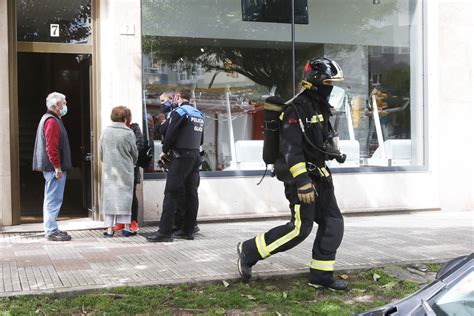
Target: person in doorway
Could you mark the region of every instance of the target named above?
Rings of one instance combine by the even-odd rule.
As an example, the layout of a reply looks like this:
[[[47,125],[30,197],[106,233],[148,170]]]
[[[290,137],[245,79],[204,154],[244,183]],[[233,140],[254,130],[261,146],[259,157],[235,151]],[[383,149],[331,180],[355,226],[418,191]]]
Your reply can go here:
[[[138,200],[136,194],[136,186],[140,183],[141,179],[140,167],[137,165],[135,165],[134,170],[134,176],[133,195],[131,211],[131,219],[130,230],[134,235],[139,231],[138,218]],[[134,133],[136,141],[136,146],[139,153],[143,149],[144,145],[144,140],[143,135],[139,126],[137,123],[129,123],[128,121],[127,125]],[[125,224],[119,223],[114,226],[114,231],[121,231],[125,229]],[[131,111],[128,109],[129,113],[127,115],[131,118]]]
[[[61,118],[67,114],[67,104],[65,95],[57,92],[52,92],[47,96],[46,101],[47,112],[43,116],[38,125],[33,155],[33,161],[32,166],[34,171],[42,171],[45,181],[43,211],[43,218],[45,237],[51,241],[67,241],[71,240],[71,236],[67,233],[58,229],[57,218],[61,208],[68,171],[72,169],[71,153],[68,136],[66,129]]]
[[[200,180],[199,171],[201,161],[200,148],[203,140],[204,118],[202,113],[192,106],[189,102],[191,98],[191,90],[183,88],[176,93],[177,108],[172,111],[166,121],[162,125],[163,149],[159,159],[164,163],[169,164],[162,213],[158,232],[146,237],[149,242],[168,242],[173,241],[173,229],[175,217],[177,210],[185,210],[182,228],[182,233],[174,236],[190,240],[194,239],[194,231],[199,204],[198,193],[198,188]]]
[[[335,61],[325,58],[314,58],[307,63],[304,69],[303,91],[285,106],[280,118],[280,134],[279,157],[275,163],[275,171],[278,179],[284,182],[286,196],[289,201],[292,217],[291,221],[284,225],[276,227],[251,239],[238,244],[238,269],[242,279],[246,281],[252,277],[252,268],[257,262],[277,253],[288,250],[299,244],[310,234],[314,221],[319,225],[313,246],[309,280],[310,285],[327,287],[336,290],[343,290],[347,288],[346,282],[334,279],[333,274],[336,252],[342,240],[344,227],[343,219],[335,198],[331,173],[326,165],[326,160],[344,157],[336,150],[330,150],[334,145],[334,132],[329,120],[331,114],[329,100],[333,87],[332,83],[343,79],[342,69]]]
[[[122,232],[122,236],[127,237],[135,234],[130,230],[131,218],[131,211],[133,199],[134,175],[134,166],[138,158],[138,152],[134,132],[127,126],[131,121],[131,112],[126,106],[117,106],[112,109],[111,118],[112,124],[105,128],[102,135],[99,148],[100,152],[100,159],[103,163],[102,170],[102,204],[101,204],[105,217],[105,225],[108,229],[104,233],[104,237],[113,237],[114,233],[113,228],[115,223],[125,224]]]

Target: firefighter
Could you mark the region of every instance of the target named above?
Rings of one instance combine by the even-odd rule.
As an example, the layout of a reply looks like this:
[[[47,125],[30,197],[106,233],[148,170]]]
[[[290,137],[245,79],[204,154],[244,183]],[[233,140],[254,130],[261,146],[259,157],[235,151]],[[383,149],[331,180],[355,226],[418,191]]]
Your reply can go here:
[[[182,232],[179,237],[190,240],[194,239],[193,232],[196,225],[196,219],[199,205],[198,190],[200,179],[199,170],[201,162],[200,147],[203,141],[204,115],[190,104],[191,92],[188,88],[181,88],[177,93],[178,107],[172,111],[165,123],[167,129],[162,132],[164,136],[160,160],[168,164],[168,169],[162,213],[159,226],[159,231],[154,234],[147,236],[147,240],[153,242],[173,242],[173,229],[175,216],[177,209],[186,210],[183,219]]]
[[[314,58],[307,63],[304,69],[303,91],[292,100],[286,104],[279,118],[280,122],[279,158],[275,162],[274,169],[278,179],[284,182],[285,194],[289,202],[292,218],[287,224],[276,227],[251,239],[238,243],[238,267],[242,280],[246,281],[252,277],[252,265],[277,253],[288,250],[302,242],[312,232],[313,222],[319,224],[312,251],[312,259],[310,267],[309,284],[316,287],[322,286],[337,290],[345,290],[348,284],[342,280],[336,280],[333,276],[336,252],[342,241],[344,228],[343,219],[335,197],[331,172],[324,161],[334,159],[341,161],[345,159],[334,145],[335,133],[329,121],[331,115],[329,99],[333,86],[333,82],[343,80],[342,68],[334,61],[326,58]]]

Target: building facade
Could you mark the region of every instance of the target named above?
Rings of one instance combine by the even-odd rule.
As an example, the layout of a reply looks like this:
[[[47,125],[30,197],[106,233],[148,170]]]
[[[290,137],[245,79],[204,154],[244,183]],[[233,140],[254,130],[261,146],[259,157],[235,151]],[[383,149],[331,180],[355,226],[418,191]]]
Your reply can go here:
[[[303,66],[310,57],[323,56],[334,59],[342,66],[346,79],[335,96],[333,124],[339,135],[341,148],[349,156],[345,164],[330,163],[340,206],[344,213],[358,212],[437,209],[447,211],[474,209],[474,168],[470,162],[474,152],[474,139],[469,127],[473,119],[473,47],[470,38],[474,5],[470,0],[296,0],[292,1],[236,0],[130,0],[110,1],[74,0],[65,5],[63,1],[0,1],[0,142],[2,150],[0,157],[0,225],[11,225],[37,220],[41,215],[42,181],[40,175],[31,171],[32,138],[38,121],[45,109],[44,102],[47,93],[55,90],[67,94],[69,113],[64,119],[71,139],[74,168],[68,180],[62,216],[100,218],[100,164],[96,154],[101,132],[109,123],[110,110],[118,104],[132,108],[133,117],[154,141],[155,156],[159,155],[161,144],[153,128],[163,117],[158,99],[161,92],[183,86],[193,89],[195,106],[205,114],[206,121],[200,197],[200,219],[230,219],[274,216],[288,213],[281,183],[268,175],[257,185],[266,168],[261,158],[263,142],[263,105],[266,97],[276,94],[288,99],[297,92]],[[146,170],[139,190],[142,222],[156,222],[160,216],[166,174],[158,167],[156,161]]]

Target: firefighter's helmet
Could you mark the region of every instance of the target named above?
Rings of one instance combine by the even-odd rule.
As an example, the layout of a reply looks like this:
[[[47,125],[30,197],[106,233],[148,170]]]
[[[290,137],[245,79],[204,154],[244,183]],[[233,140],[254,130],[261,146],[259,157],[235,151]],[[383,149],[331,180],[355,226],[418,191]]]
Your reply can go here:
[[[309,83],[309,86],[319,86],[323,84],[327,84],[334,81],[340,81],[344,80],[342,68],[333,60],[327,58],[321,57],[311,59],[304,67],[303,83],[306,87]]]

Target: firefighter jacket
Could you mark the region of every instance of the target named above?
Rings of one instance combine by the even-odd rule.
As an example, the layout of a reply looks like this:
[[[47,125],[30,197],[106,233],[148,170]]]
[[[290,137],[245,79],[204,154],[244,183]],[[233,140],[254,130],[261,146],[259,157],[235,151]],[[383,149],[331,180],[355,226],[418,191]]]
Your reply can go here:
[[[304,127],[306,135],[313,144],[319,148],[323,147],[332,135],[332,129],[329,119],[331,115],[329,102],[326,99],[309,90],[305,90],[292,101],[292,104],[288,104],[280,116],[280,157],[275,164],[275,171],[279,179],[285,182],[292,181],[299,187],[303,185],[311,182],[310,174],[317,178],[330,181],[331,177],[328,169],[325,164],[326,155],[317,150],[309,144],[304,135],[300,126],[300,118]]]
[[[169,117],[160,127],[160,132],[164,135],[162,143],[162,149],[164,153],[168,153],[170,150],[177,149],[183,149],[198,150],[203,141],[204,119],[203,114],[192,106],[186,103],[172,111]]]

